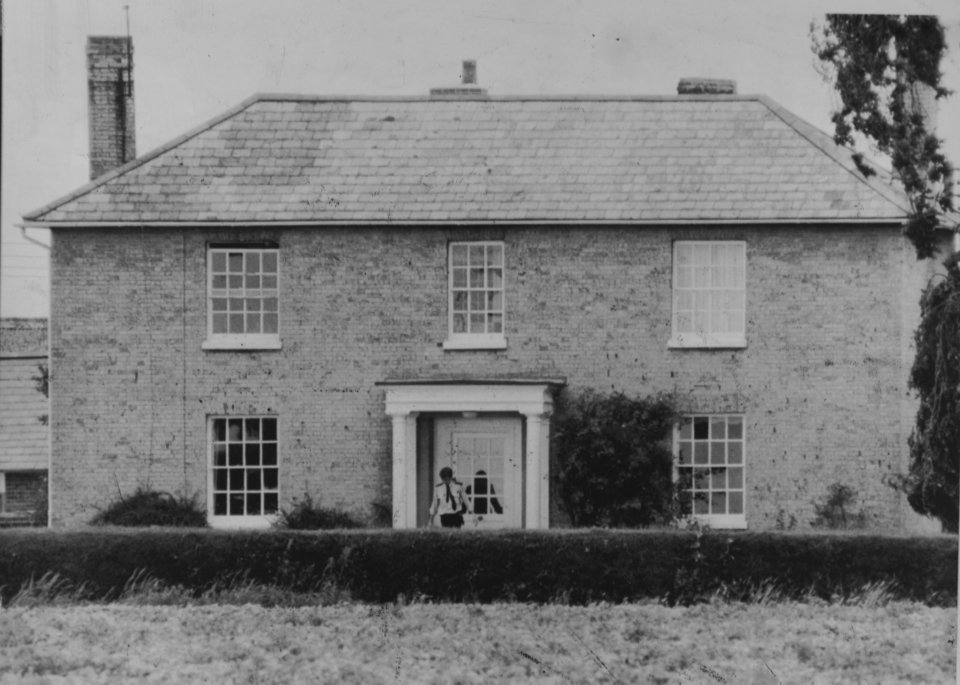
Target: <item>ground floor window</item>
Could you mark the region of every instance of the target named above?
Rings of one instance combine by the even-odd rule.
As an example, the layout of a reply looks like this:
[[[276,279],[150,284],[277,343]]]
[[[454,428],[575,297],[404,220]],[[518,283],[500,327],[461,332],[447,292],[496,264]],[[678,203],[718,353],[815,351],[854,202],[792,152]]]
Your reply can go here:
[[[687,484],[692,498],[692,514],[697,518],[717,527],[745,527],[745,454],[744,417],[740,415],[693,415],[684,417],[678,428],[676,444],[676,459],[678,475],[682,482]]]
[[[211,419],[211,469],[212,513],[213,517],[259,517],[277,514],[279,509],[279,484],[277,422],[277,417],[222,417]]]

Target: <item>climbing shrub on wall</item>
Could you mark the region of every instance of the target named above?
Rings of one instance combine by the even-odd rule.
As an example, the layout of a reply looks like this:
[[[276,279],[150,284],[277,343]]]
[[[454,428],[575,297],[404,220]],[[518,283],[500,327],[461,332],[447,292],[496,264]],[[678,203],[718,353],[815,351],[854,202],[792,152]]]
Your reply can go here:
[[[556,459],[555,482],[559,505],[574,526],[643,527],[671,522],[690,510],[684,501],[682,483],[673,482],[673,459],[670,445],[671,431],[678,417],[673,400],[666,395],[635,399],[620,392],[604,394],[588,389],[577,392],[565,390],[558,395],[553,420],[553,444]]]

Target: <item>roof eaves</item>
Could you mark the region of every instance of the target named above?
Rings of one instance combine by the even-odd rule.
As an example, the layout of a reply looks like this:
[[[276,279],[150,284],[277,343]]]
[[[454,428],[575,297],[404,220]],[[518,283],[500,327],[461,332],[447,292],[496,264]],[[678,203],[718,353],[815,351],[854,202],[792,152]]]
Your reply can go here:
[[[852,158],[853,151],[837,146],[829,135],[814,126],[788,110],[767,96],[761,95],[755,97],[773,113],[785,123],[858,180],[876,192],[898,209],[907,214],[912,212],[906,195],[876,179],[865,177],[857,168]]]
[[[262,99],[261,95],[254,95],[228,110],[212,118],[172,140],[91,181],[74,191],[51,202],[38,209],[23,215],[23,219],[27,222],[42,221],[43,215],[104,185],[114,179],[132,170],[141,166],[189,140],[194,137],[235,116]]]
[[[832,224],[847,225],[902,224],[904,217],[878,216],[862,216],[843,218],[803,217],[723,218],[657,218],[653,219],[633,218],[624,219],[586,218],[561,219],[536,217],[520,218],[493,217],[480,219],[389,219],[371,218],[349,219],[284,219],[262,220],[227,219],[131,221],[118,220],[104,221],[37,221],[24,224],[30,228],[80,229],[89,228],[137,228],[210,228],[313,227],[320,228],[350,226],[493,226],[688,226],[769,225],[790,226]]]

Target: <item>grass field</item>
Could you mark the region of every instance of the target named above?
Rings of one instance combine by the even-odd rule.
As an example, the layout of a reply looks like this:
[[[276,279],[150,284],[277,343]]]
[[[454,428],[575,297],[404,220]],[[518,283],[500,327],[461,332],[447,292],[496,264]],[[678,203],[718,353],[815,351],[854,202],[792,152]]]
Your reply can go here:
[[[688,608],[669,608],[656,604],[574,606],[507,604],[472,605],[411,603],[378,606],[358,604],[269,608],[256,605],[161,606],[139,603],[43,605],[0,608],[0,683],[470,683],[507,682],[576,683],[951,683],[955,674],[956,608],[933,608],[903,601],[856,605],[778,602],[743,604],[717,601]]]

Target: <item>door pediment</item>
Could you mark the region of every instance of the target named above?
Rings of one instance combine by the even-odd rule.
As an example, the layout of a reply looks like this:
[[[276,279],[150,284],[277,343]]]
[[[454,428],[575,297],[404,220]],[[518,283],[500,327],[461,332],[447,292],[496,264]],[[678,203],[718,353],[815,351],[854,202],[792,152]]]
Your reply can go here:
[[[553,399],[551,389],[563,385],[563,379],[531,379],[520,381],[388,381],[380,383],[386,390],[386,413],[393,416],[413,413],[476,412],[480,413],[503,412],[515,412],[525,415],[549,415],[552,410]]]

